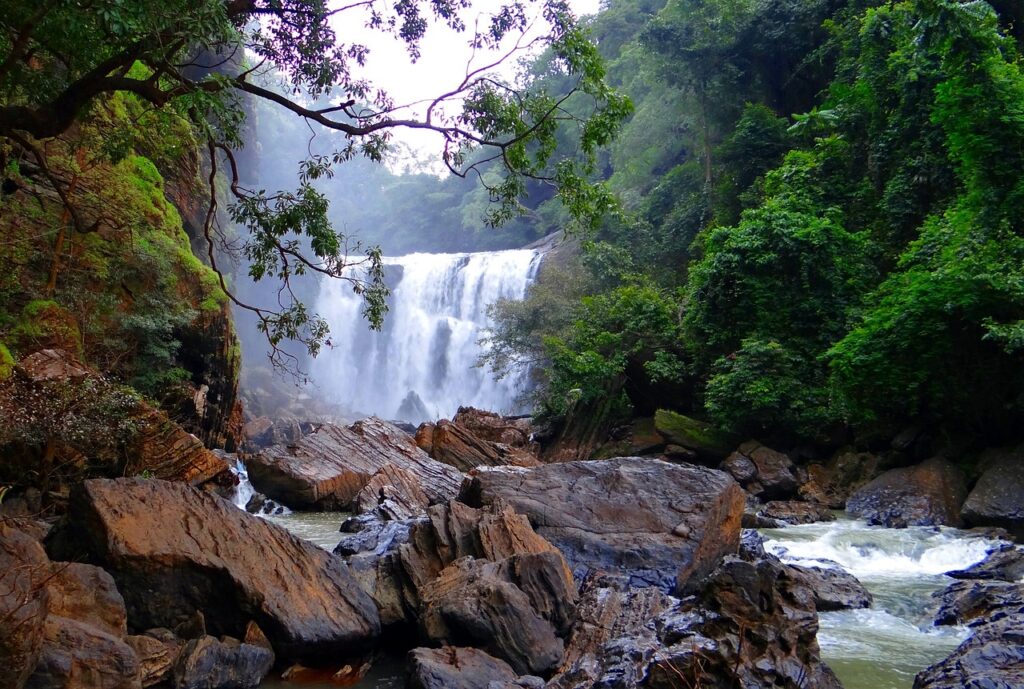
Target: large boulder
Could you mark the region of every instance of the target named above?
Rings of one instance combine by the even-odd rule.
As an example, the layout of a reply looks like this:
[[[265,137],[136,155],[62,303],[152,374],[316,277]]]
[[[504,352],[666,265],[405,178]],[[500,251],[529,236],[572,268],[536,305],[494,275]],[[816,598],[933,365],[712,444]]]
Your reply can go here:
[[[813,592],[816,610],[820,612],[867,608],[871,605],[873,598],[871,594],[856,577],[837,566],[827,567],[789,565],[789,577],[801,583]]]
[[[494,442],[480,438],[467,428],[458,423],[442,419],[435,424],[422,424],[415,435],[417,444],[435,459],[463,471],[467,471],[478,466],[500,466],[504,465],[527,466],[537,466],[539,462],[534,454],[526,450],[510,445]]]
[[[94,626],[77,620],[51,615],[45,621],[45,641],[40,658],[32,674],[25,685],[26,689],[140,689],[138,656],[122,637],[110,634]]]
[[[174,669],[175,689],[256,689],[273,665],[274,654],[266,648],[228,637],[218,640],[208,635],[189,642],[183,649]]]
[[[569,568],[556,547],[534,532],[527,519],[506,506],[494,505],[487,509],[476,509],[455,501],[430,507],[425,518],[403,521],[389,521],[360,517],[346,522],[342,529],[354,532],[343,537],[334,552],[345,557],[355,576],[376,601],[384,624],[417,623],[422,604],[424,588],[436,579],[447,566],[464,557],[500,563],[515,556],[547,553],[557,557],[560,584],[544,590],[565,592],[557,602],[543,603],[541,597],[533,597],[539,611],[552,610],[548,616],[561,629],[569,616],[575,600]],[[533,585],[528,578],[516,575],[515,580],[528,592]],[[556,608],[570,612],[556,613]]]
[[[21,689],[38,662],[44,641],[44,625],[49,606],[49,594],[46,582],[51,572],[51,565],[40,544],[32,537],[0,520],[0,668],[0,689]]]
[[[702,467],[641,458],[620,458],[608,460],[571,462],[543,466],[534,469],[498,468],[474,470],[462,487],[461,500],[476,507],[502,502],[528,517],[538,534],[557,546],[566,557],[578,579],[591,570],[623,572],[635,586],[656,585],[666,591],[683,590],[712,570],[723,555],[737,551],[744,501],[741,488],[723,472]]]
[[[735,445],[735,439],[705,422],[668,410],[657,410],[654,418],[655,428],[667,443],[681,447],[696,453],[698,457],[716,461],[725,458]]]
[[[580,620],[568,642],[564,665],[548,686],[552,689],[592,689],[596,687],[675,689],[682,687],[700,687],[708,689],[733,689],[737,687],[813,687],[817,689],[840,689],[840,683],[821,660],[816,638],[818,623],[812,592],[775,558],[754,556],[749,560],[728,556],[707,579],[705,587],[697,594],[678,601],[655,588],[633,589],[609,577],[595,577],[583,583],[579,607]]]
[[[892,527],[948,525],[957,527],[960,523],[960,507],[966,495],[965,479],[961,471],[948,460],[936,457],[915,466],[893,469],[886,472],[852,494],[847,501],[846,510],[874,524]]]
[[[420,628],[426,638],[442,644],[459,644],[481,648],[506,662],[519,674],[544,674],[554,669],[562,660],[563,644],[551,620],[545,618],[529,595],[513,582],[500,564],[471,558],[464,558],[449,566],[423,588]],[[575,588],[566,589],[558,571],[560,556],[552,553],[522,556],[530,561],[515,563],[512,568],[526,571],[526,577],[552,584],[548,594],[573,596]]]
[[[963,505],[962,516],[968,526],[995,526],[1004,528],[1019,540],[1024,540],[1024,445],[1013,450],[997,452],[991,451],[981,458],[980,465],[985,468]]]
[[[995,581],[969,580],[955,582],[933,596],[937,605],[937,609],[934,617],[936,625],[952,625],[965,624],[976,620],[1001,617],[1008,615],[1024,615],[1024,583]]]
[[[274,499],[294,508],[323,509],[348,509],[359,493],[377,472],[389,465],[397,466],[415,477],[432,504],[455,497],[462,477],[458,470],[431,458],[417,446],[413,438],[392,424],[372,417],[357,422],[348,427],[326,424],[293,443],[273,446],[255,455],[246,465],[250,479],[256,489]]]
[[[414,518],[425,513],[430,503],[429,498],[420,486],[416,475],[397,466],[389,464],[375,473],[355,497],[353,508],[356,513],[363,514],[376,512],[389,520],[401,520]]]
[[[81,563],[60,562],[51,564],[52,573],[47,582],[50,601],[49,610],[50,614],[76,620],[94,627],[116,637],[124,637],[127,633],[127,615],[124,601],[111,575],[99,567]]]
[[[312,659],[351,652],[379,635],[380,621],[373,600],[361,590],[342,561],[273,524],[250,515],[227,502],[180,483],[137,479],[88,480],[72,493],[68,519],[47,541],[52,554],[65,559],[86,558],[111,572],[127,604],[129,625],[134,628],[174,627],[191,619],[201,609],[213,634],[241,637],[253,619],[267,634],[277,652],[285,658]]]
[[[836,518],[834,513],[825,505],[812,502],[792,501],[770,501],[758,513],[766,518],[792,525],[834,521]]]
[[[915,679],[912,689],[1018,689],[1024,685],[1024,615],[1012,615],[976,626],[969,637],[945,659],[919,673]]]
[[[535,452],[537,446],[532,439],[533,430],[529,417],[506,417],[495,413],[468,407],[460,407],[452,420],[456,424],[465,428],[479,438],[490,442],[503,444],[511,447],[527,449]]]
[[[802,482],[796,466],[787,455],[767,447],[755,441],[747,441],[721,463],[721,469],[732,475],[749,493],[763,500],[783,500],[795,495],[799,486]]]

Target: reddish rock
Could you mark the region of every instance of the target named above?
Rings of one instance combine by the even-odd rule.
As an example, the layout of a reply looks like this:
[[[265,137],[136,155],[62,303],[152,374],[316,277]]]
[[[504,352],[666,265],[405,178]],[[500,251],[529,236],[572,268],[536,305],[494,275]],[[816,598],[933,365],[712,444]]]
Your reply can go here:
[[[393,465],[387,465],[373,475],[369,481],[356,496],[353,507],[355,512],[360,514],[377,511],[388,520],[404,520],[424,514],[431,501],[420,487],[416,475]]]
[[[0,669],[0,689],[21,689],[38,662],[43,645],[45,620],[49,604],[49,594],[45,583],[51,572],[49,560],[38,541],[0,520]]]
[[[960,507],[967,495],[964,476],[960,470],[944,458],[933,458],[915,466],[890,470],[856,491],[847,501],[847,511],[872,523],[891,527],[947,525],[957,527],[960,523]]]
[[[431,503],[442,502],[456,495],[462,476],[456,469],[432,459],[420,449],[408,434],[391,424],[376,418],[368,418],[346,427],[327,424],[292,444],[276,445],[257,454],[246,464],[250,479],[257,490],[290,507],[316,509],[348,509],[363,488],[378,471],[389,465],[396,466],[414,476]]]
[[[517,448],[532,449],[535,454],[536,446],[531,439],[533,430],[528,417],[504,417],[498,414],[469,407],[460,407],[452,420],[456,424],[464,428],[482,440],[494,443],[498,443]]]
[[[49,548],[68,560],[86,556],[112,573],[127,604],[129,624],[134,628],[175,627],[190,620],[198,609],[203,611],[212,634],[242,636],[250,620],[256,620],[282,658],[320,658],[350,653],[379,635],[379,619],[373,600],[358,587],[342,560],[264,520],[252,516],[225,501],[179,483],[136,479],[114,480],[89,480],[71,494],[69,518],[63,528],[51,536]]]
[[[71,619],[87,624],[118,638],[124,637],[127,632],[127,615],[124,601],[111,575],[99,567],[78,563],[59,562],[51,564],[52,575],[47,583],[50,599],[49,613]]]
[[[533,454],[523,449],[482,439],[466,428],[457,423],[441,419],[435,424],[424,424],[417,432],[418,444],[422,447],[429,447],[430,455],[436,460],[455,467],[461,471],[467,471],[478,466],[500,466],[504,465],[527,466],[536,466],[540,463]],[[425,437],[428,428],[432,434],[428,441]]]
[[[134,650],[121,637],[109,634],[89,624],[51,614],[45,621],[45,640],[39,661],[26,685],[26,689],[139,689],[141,685],[139,660]]]
[[[474,648],[459,648],[447,646],[442,648],[416,648],[409,653],[411,668],[410,689],[490,689],[493,682],[500,686],[517,679],[517,673],[506,663]]]

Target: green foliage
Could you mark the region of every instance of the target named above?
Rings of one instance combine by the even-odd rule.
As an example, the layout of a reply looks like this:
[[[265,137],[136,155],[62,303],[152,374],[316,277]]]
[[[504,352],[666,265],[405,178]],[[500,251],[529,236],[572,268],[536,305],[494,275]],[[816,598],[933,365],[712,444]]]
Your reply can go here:
[[[9,378],[12,374],[14,369],[14,359],[6,345],[0,342],[0,382],[2,382]]]

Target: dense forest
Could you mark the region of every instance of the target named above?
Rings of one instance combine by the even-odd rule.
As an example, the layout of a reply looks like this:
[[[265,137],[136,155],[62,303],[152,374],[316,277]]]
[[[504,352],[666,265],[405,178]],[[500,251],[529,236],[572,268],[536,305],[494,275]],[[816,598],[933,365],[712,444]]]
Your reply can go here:
[[[589,23],[615,84],[631,97],[636,110],[603,160],[601,182],[615,193],[619,205],[584,239],[582,254],[549,269],[526,302],[498,305],[495,350],[488,356],[498,371],[518,361],[544,361],[545,382],[538,397],[544,415],[649,414],[662,405],[709,418],[728,431],[786,442],[866,440],[891,435],[911,423],[940,427],[952,436],[1000,441],[1017,434],[1024,409],[1022,245],[1019,206],[1023,191],[1024,89],[1020,52],[1024,16],[1018,4],[928,0],[895,2],[613,1]],[[559,217],[552,199],[531,210],[533,217]]]

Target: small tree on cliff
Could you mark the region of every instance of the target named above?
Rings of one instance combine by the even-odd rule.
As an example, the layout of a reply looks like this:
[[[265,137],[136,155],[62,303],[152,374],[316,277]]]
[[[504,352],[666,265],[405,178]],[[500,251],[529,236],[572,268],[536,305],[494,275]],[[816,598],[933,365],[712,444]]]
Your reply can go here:
[[[207,151],[209,192],[205,228],[209,259],[215,270],[219,210],[249,231],[241,248],[255,280],[272,276],[282,283],[280,309],[270,310],[241,302],[222,278],[221,286],[237,307],[254,311],[275,353],[282,339],[299,340],[314,354],[327,336],[327,323],[307,310],[290,288],[291,277],[309,272],[348,280],[363,299],[370,327],[379,327],[387,307],[379,249],[373,247],[356,259],[348,256],[348,241],[327,220],[328,200],[312,183],[331,176],[332,167],[360,154],[380,162],[392,132],[400,127],[437,132],[442,159],[454,175],[478,175],[481,165],[499,163],[506,171],[500,182],[488,186],[494,204],[488,220],[497,224],[515,214],[527,180],[542,180],[557,186],[567,207],[579,217],[594,217],[608,201],[603,191],[585,183],[597,147],[604,145],[630,110],[630,102],[605,86],[602,62],[563,0],[515,0],[501,7],[486,21],[469,28],[462,17],[471,0],[173,0],[97,0],[90,2],[0,0],[0,150],[27,166],[61,198],[72,232],[95,232],[98,226],[81,218],[75,207],[72,183],[49,165],[47,141],[60,136],[111,94],[130,94],[159,119],[185,122]],[[336,33],[346,16],[405,44],[411,60],[418,58],[421,39],[432,24],[443,24],[465,35],[474,51],[499,50],[507,37],[521,38],[483,67],[468,67],[459,85],[429,102],[420,118],[403,118],[404,109],[357,73],[370,56],[367,47]],[[273,193],[245,188],[235,153],[241,146],[246,97],[266,100],[310,122],[343,133],[345,144],[328,156],[312,155],[300,165],[297,189]],[[554,57],[550,64],[574,79],[572,94],[551,95],[535,84],[514,84],[495,76],[492,68],[530,48],[545,47]],[[578,123],[583,157],[555,159],[555,128],[566,119]],[[576,92],[590,97],[590,116],[581,119],[562,106]],[[550,29],[540,36],[527,37],[536,10]],[[110,155],[124,155],[130,146],[110,142]],[[285,88],[270,88],[268,75],[280,78]],[[364,278],[344,270],[362,263]]]

